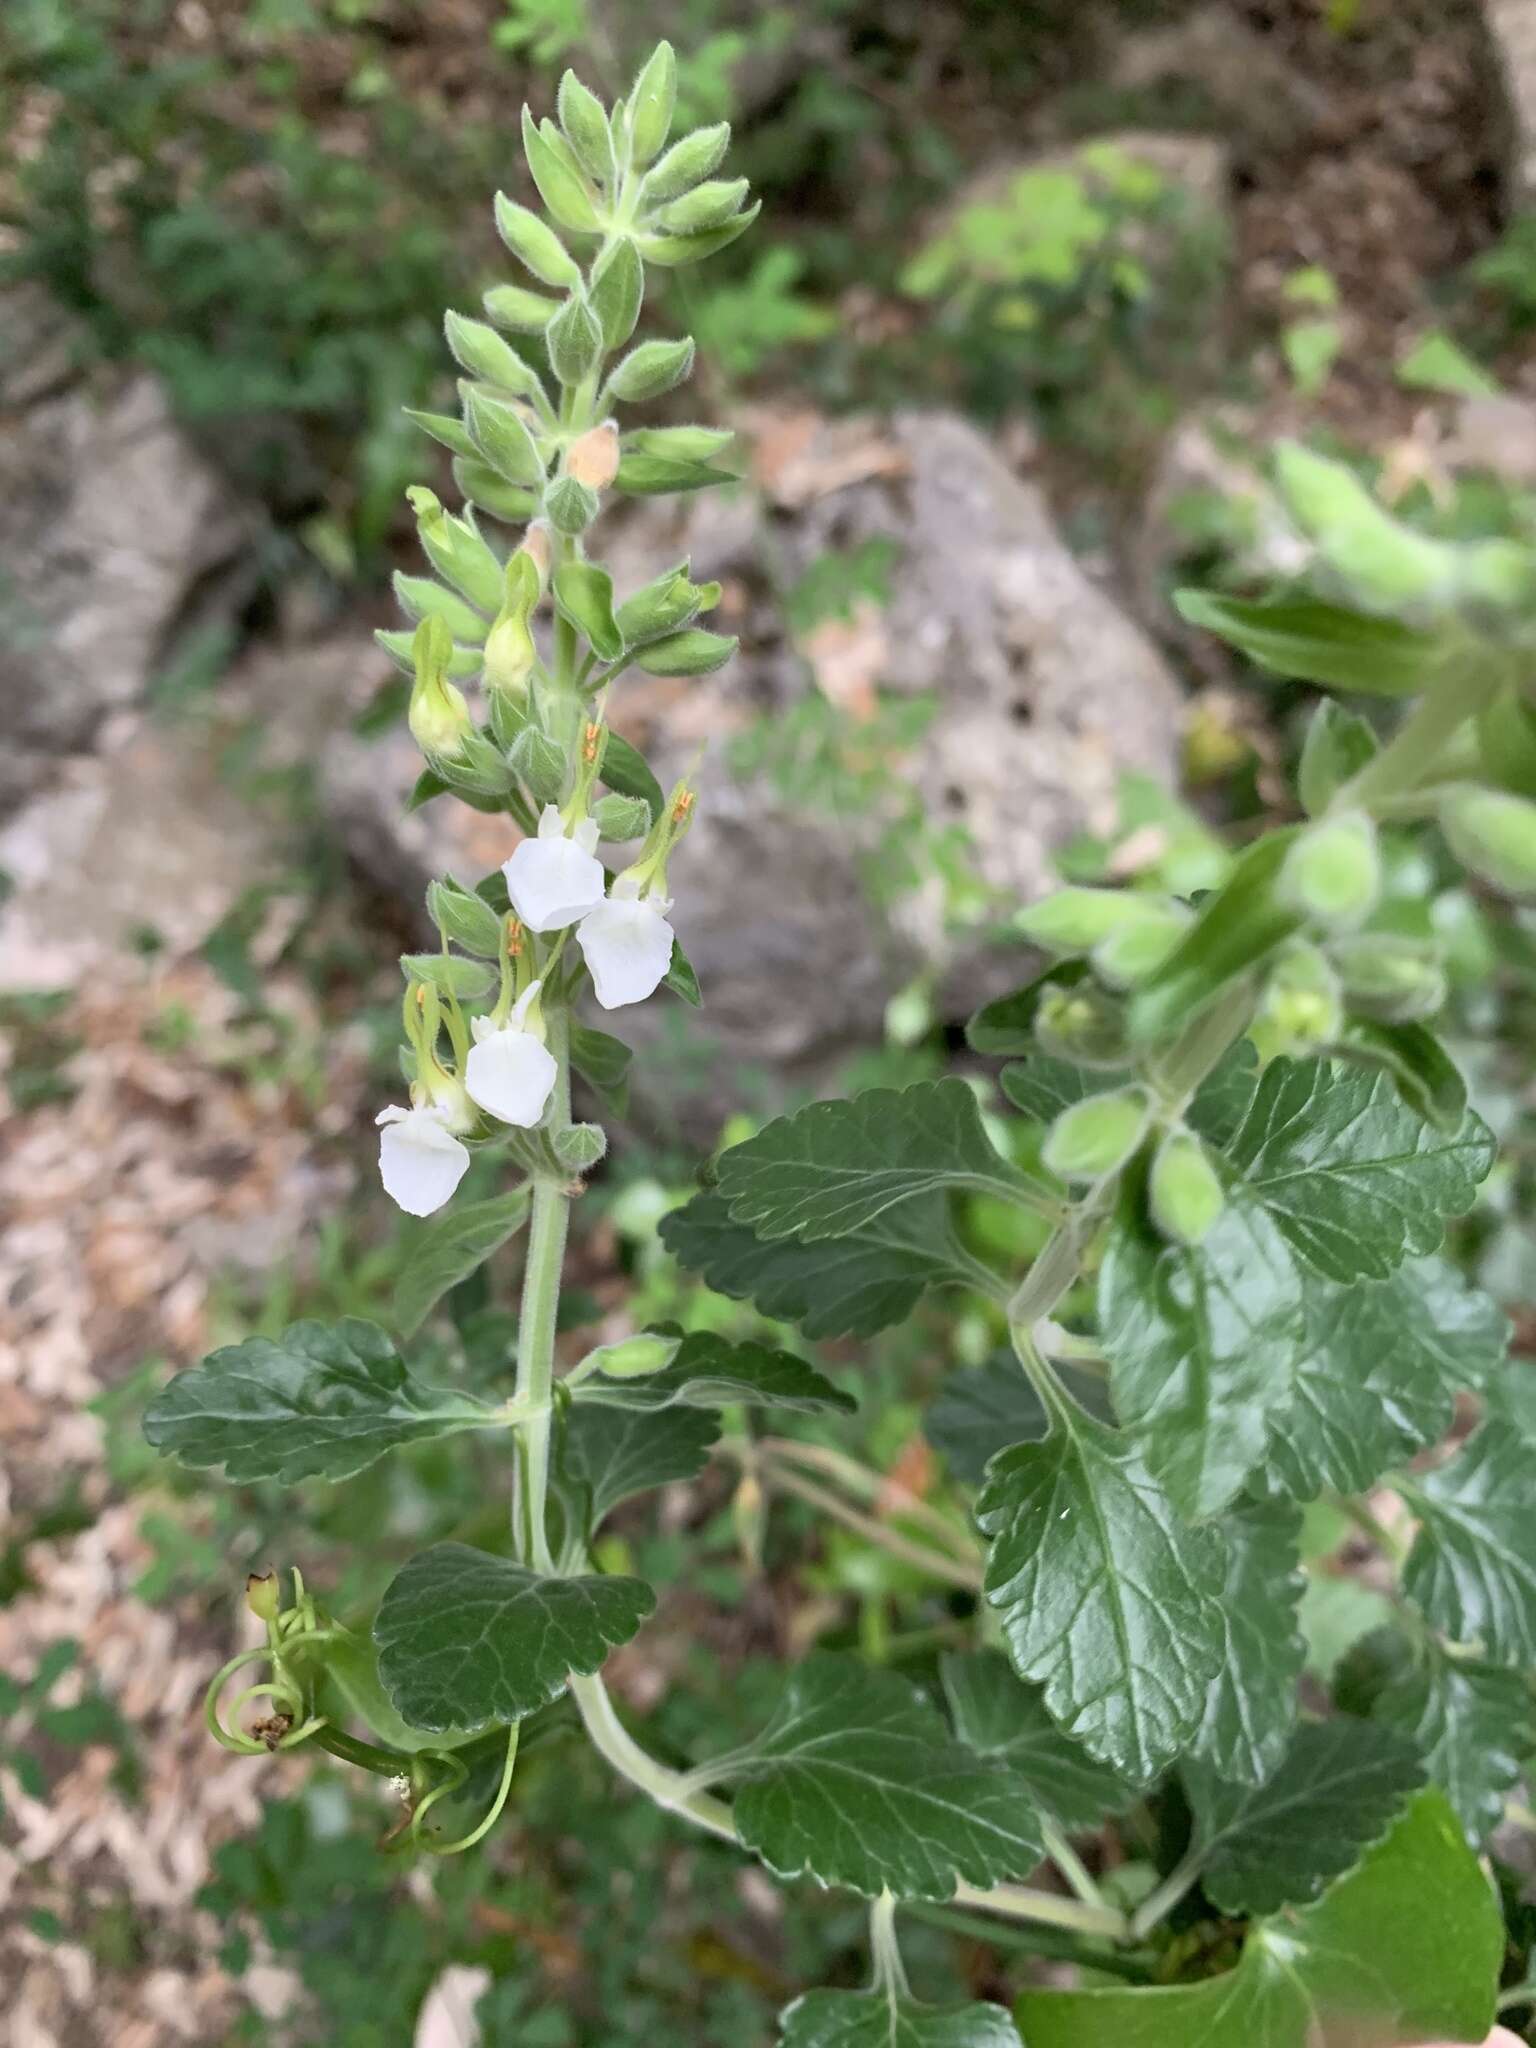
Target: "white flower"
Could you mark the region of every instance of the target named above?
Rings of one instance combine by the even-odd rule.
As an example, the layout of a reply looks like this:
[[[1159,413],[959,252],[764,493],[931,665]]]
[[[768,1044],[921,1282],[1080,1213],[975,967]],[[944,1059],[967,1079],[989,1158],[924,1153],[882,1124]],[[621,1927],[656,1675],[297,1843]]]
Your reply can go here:
[[[598,1003],[610,1010],[645,1000],[653,993],[668,971],[675,936],[665,914],[672,907],[669,899],[640,897],[640,884],[629,874],[617,877],[610,897],[583,917],[576,936],[592,978]]]
[[[453,1111],[447,1106],[403,1107],[391,1106],[382,1111],[375,1121],[381,1128],[379,1170],[385,1190],[402,1210],[418,1217],[432,1214],[451,1198],[468,1168],[471,1155],[448,1127]]]
[[[600,835],[596,823],[583,819],[568,838],[559,812],[553,804],[544,806],[536,838],[522,841],[503,867],[511,902],[521,922],[535,933],[547,933],[571,925],[602,901],[607,874],[594,852]]]
[[[542,1115],[557,1078],[558,1066],[539,1035],[525,1027],[525,1017],[541,986],[536,980],[518,999],[504,1025],[498,1027],[487,1018],[477,1017],[472,1025],[475,1042],[470,1051],[463,1074],[469,1097],[480,1107],[508,1124],[531,1128]]]

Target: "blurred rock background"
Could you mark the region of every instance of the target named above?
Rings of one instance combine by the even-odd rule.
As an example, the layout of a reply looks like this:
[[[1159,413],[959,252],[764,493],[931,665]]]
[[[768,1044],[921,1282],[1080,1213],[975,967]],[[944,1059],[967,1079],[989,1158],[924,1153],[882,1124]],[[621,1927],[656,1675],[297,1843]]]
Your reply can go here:
[[[391,1085],[395,954],[436,872],[479,876],[511,850],[498,825],[439,803],[409,820],[402,687],[370,636],[393,622],[391,568],[414,565],[403,491],[435,474],[401,405],[452,391],[439,326],[501,273],[490,191],[521,188],[515,114],[569,62],[610,94],[656,34],[677,42],[686,112],[736,122],[738,167],[763,191],[760,227],[724,259],[676,276],[645,315],[655,332],[693,331],[703,369],[676,416],[724,417],[740,431],[745,475],[723,501],[633,501],[605,535],[622,589],[684,555],[723,585],[742,656],[722,674],[625,684],[615,720],[664,769],[706,750],[700,823],[677,876],[678,928],[705,985],[699,1020],[662,1009],[633,1019],[649,1054],[584,1257],[594,1315],[644,1261],[647,1204],[685,1180],[732,1113],[939,1053],[979,997],[1018,976],[1008,917],[1054,863],[1179,857],[1197,880],[1206,827],[1262,811],[1289,701],[1179,628],[1169,589],[1187,577],[1283,573],[1287,540],[1268,506],[1261,451],[1280,432],[1301,432],[1381,464],[1382,488],[1486,527],[1536,490],[1536,0],[10,0],[0,20],[0,1029],[7,1103],[3,1331],[0,1331],[0,1968],[22,2048],[245,2040],[408,2041],[423,1984],[449,1982],[418,2038],[453,2040],[454,1979],[494,1939],[536,1950],[549,1984],[581,1976],[527,1870],[515,1903],[411,1879],[428,1928],[377,2018],[278,1880],[328,1853],[325,1815],[295,1804],[278,1843],[248,1767],[205,1743],[197,1693],[235,1629],[228,1560],[256,1556],[281,1519],[275,1504],[216,1511],[177,1491],[136,1443],[146,1390],[213,1342],[305,1307],[367,1308],[394,1254],[368,1188],[371,1111]],[[794,1936],[732,1870],[744,1935],[691,2039],[747,2038]],[[543,2031],[514,1984],[497,2024],[522,2045],[620,2037]],[[209,1888],[211,1850],[259,1826],[258,1847]],[[335,1880],[363,1913],[376,1880],[366,1858]],[[661,2017],[641,2000],[625,2022],[638,2040]]]

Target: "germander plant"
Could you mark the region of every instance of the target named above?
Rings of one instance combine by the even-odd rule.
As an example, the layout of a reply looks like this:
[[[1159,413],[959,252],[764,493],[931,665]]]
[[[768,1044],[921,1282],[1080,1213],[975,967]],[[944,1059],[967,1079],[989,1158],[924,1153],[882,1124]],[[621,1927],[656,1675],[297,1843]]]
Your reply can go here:
[[[926,1688],[855,1656],[814,1652],[785,1673],[779,1708],[746,1745],[680,1766],[646,1752],[611,1701],[601,1667],[653,1611],[652,1587],[594,1566],[594,1536],[622,1500],[702,1470],[728,1412],[836,1415],[853,1403],[815,1364],[778,1344],[647,1329],[558,1371],[555,1338],[568,1215],[606,1140],[570,1114],[572,1073],[617,1104],[629,1050],[589,1019],[697,985],[670,922],[686,927],[689,783],[666,794],[607,717],[626,669],[683,677],[724,664],[735,644],[698,623],[720,596],[681,565],[621,598],[586,543],[606,494],[708,487],[728,437],[706,427],[621,428],[614,416],[687,375],[690,342],[631,342],[649,264],[685,264],[731,241],[753,218],[717,127],[667,146],[674,60],[664,44],[611,112],[567,74],[555,122],[523,117],[527,161],[549,216],[499,198],[501,232],[532,280],[488,292],[490,324],[448,315],[464,410],[419,422],[453,451],[463,513],[413,493],[431,576],[398,579],[415,631],[382,638],[415,671],[409,722],[427,762],[412,803],[453,795],[509,821],[506,865],[472,889],[444,878],[428,894],[441,949],[404,958],[404,1099],[380,1115],[384,1186],[426,1224],[399,1278],[394,1333],[355,1318],[235,1345],[171,1380],[147,1417],[157,1447],[237,1480],[344,1479],[397,1446],[473,1429],[506,1442],[514,1508],[503,1535],[437,1543],[405,1563],[370,1616],[338,1615],[294,1573],[250,1582],[266,1640],[217,1674],[207,1710],[218,1740],[252,1756],[312,1747],[398,1782],[398,1842],[446,1854],[484,1837],[515,1793],[517,1759],[573,1718],[620,1776],[683,1823],[736,1842],[783,1878],[846,1888],[870,1900],[869,1988],[808,1991],[782,2015],[789,2048],[1099,2048],[1344,2048],[1482,2037],[1492,2020],[1505,1941],[1478,1855],[1532,1746],[1536,1531],[1527,1476],[1536,1405],[1505,1363],[1505,1320],[1444,1255],[1493,1164],[1494,1145],[1429,1022],[1446,997],[1442,962],[1382,892],[1381,834],[1434,820],[1450,853],[1493,891],[1536,896],[1536,726],[1527,702],[1536,567],[1513,543],[1438,544],[1394,524],[1347,469],[1291,447],[1277,457],[1277,485],[1312,549],[1311,588],[1261,605],[1190,594],[1184,610],[1282,674],[1395,702],[1370,721],[1324,698],[1300,759],[1297,818],[1249,844],[1216,890],[1187,902],[1140,887],[1063,889],[1018,918],[1052,965],[969,1026],[1016,1118],[984,1121],[973,1082],[956,1077],[811,1105],[726,1151],[661,1234],[686,1268],[808,1339],[864,1340],[910,1316],[926,1289],[963,1290],[1007,1346],[993,1364],[948,1379],[931,1423],[975,1518],[907,1496],[830,1446],[733,1430],[745,1501],[794,1490],[931,1573],[973,1632]],[[1024,1989],[1016,2005],[926,2006],[907,1984],[896,1937],[903,1902],[941,1902],[1049,1930],[1080,1986]],[[438,1301],[518,1231],[526,1234],[515,1383],[498,1403],[419,1377],[411,1341]],[[1396,1624],[1354,1647],[1328,1695],[1303,1673],[1301,1527],[1319,1503],[1375,1545]],[[963,1203],[977,1193],[1025,1215],[1041,1248],[1023,1272],[1005,1272],[965,1238]],[[454,1194],[476,1151],[505,1166],[508,1190],[465,1206]],[[549,379],[499,329],[542,336]]]

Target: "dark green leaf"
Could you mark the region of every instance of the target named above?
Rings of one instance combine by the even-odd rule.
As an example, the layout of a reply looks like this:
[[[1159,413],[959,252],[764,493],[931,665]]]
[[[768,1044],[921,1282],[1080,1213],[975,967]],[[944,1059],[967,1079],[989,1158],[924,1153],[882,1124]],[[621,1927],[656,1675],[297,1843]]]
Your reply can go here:
[[[848,1658],[816,1652],[791,1673],[783,1700],[766,1729],[721,1772],[737,1785],[732,1812],[742,1839],[782,1878],[805,1874],[873,1896],[888,1888],[900,1897],[948,1900],[960,1880],[982,1885],[1027,1874],[1041,1854],[1037,1812],[1024,1784],[1005,1768],[979,1758],[952,1740],[936,1710],[900,1676]]]
[[[1441,1793],[1432,1788],[1418,1795],[1388,1837],[1317,1903],[1251,1930],[1235,1971],[1183,1987],[1024,1992],[1015,2009],[1030,2048],[1398,2048],[1406,2042],[1481,2042],[1492,2024],[1504,1935],[1496,1898]]]
[[[505,1195],[447,1211],[411,1233],[407,1255],[396,1282],[393,1318],[403,1338],[412,1336],[440,1298],[477,1270],[484,1261],[524,1225],[528,1212],[531,1192],[525,1186]]]
[[[1481,1845],[1503,1818],[1504,1802],[1536,1745],[1536,1720],[1526,1675],[1471,1658],[1450,1656],[1436,1643],[1427,1641],[1377,1693],[1370,1709],[1373,1719],[1405,1736],[1422,1758],[1430,1778],[1443,1789],[1473,1844]]]
[[[976,1278],[956,1240],[942,1196],[906,1203],[883,1214],[857,1235],[805,1246],[790,1240],[767,1243],[732,1218],[723,1198],[706,1192],[664,1218],[659,1230],[663,1241],[684,1266],[700,1272],[713,1289],[734,1299],[751,1299],[765,1316],[798,1324],[809,1338],[871,1335],[909,1316],[925,1288],[974,1283]]]
[[[954,1476],[967,1485],[980,1486],[991,1457],[1017,1443],[1038,1441],[1048,1433],[1049,1421],[1044,1405],[1015,1356],[1001,1354],[982,1366],[950,1373],[926,1413],[923,1429],[930,1443],[944,1455]],[[1114,1422],[1103,1378],[1066,1366],[1058,1366],[1057,1375],[1078,1403],[1104,1422]]]
[[[258,1337],[216,1351],[201,1363],[178,1374],[152,1399],[144,1419],[145,1436],[154,1447],[197,1469],[222,1465],[233,1483],[273,1477],[289,1483],[307,1477],[347,1479],[399,1444],[496,1424],[495,1412],[469,1396],[414,1380],[385,1332],[366,1320],[348,1317],[333,1325],[304,1320],[290,1325],[276,1341]]]
[[[983,1127],[974,1093],[963,1081],[948,1079],[901,1089],[874,1089],[847,1100],[822,1101],[768,1124],[755,1137],[722,1153],[718,1162],[718,1189],[733,1218],[767,1241],[791,1238],[803,1243],[858,1235],[894,1207],[953,1188],[1015,1197],[1028,1186],[1021,1174],[998,1155]]]
[[[942,1678],[958,1737],[968,1749],[1003,1762],[1027,1785],[1039,1808],[1067,1832],[1086,1830],[1126,1808],[1135,1794],[1115,1773],[1062,1733],[1047,1711],[1040,1689],[1022,1684],[1000,1653],[986,1650],[948,1655],[942,1661]]]
[[[1240,1185],[1230,1189],[1224,1211],[1197,1247],[1169,1243],[1149,1220],[1139,1175],[1127,1179],[1099,1277],[1098,1298],[1102,1343],[1111,1364],[1114,1405],[1124,1425],[1136,1434],[1150,1470],[1182,1513],[1193,1520],[1218,1511],[1234,1498],[1264,1454],[1271,1413],[1287,1396],[1304,1329],[1303,1292],[1295,1261],[1269,1212]]]
[[[610,1649],[632,1638],[655,1605],[653,1590],[635,1578],[587,1576],[557,1578],[459,1543],[445,1541],[417,1554],[395,1578],[384,1595],[373,1626],[381,1680],[393,1707],[412,1727],[430,1732],[474,1729],[517,1721],[563,1692],[569,1674],[590,1675],[599,1669]]]
[[[1282,1233],[1305,1261],[1333,1280],[1386,1279],[1407,1256],[1436,1251],[1447,1219],[1465,1214],[1493,1163],[1493,1144],[1486,1126],[1472,1114],[1454,1137],[1446,1137],[1402,1101],[1390,1079],[1319,1060],[1275,1060],[1265,1069],[1252,1103],[1229,1148],[1229,1157],[1272,1213]]]
[[[663,1370],[638,1378],[609,1379],[598,1374],[575,1390],[575,1400],[638,1410],[654,1410],[678,1406],[717,1409],[734,1405],[776,1407],[796,1412],[852,1411],[857,1404],[805,1361],[792,1354],[750,1342],[734,1343],[705,1331],[685,1337],[674,1361]]]
[[[1064,1730],[1134,1783],[1146,1783],[1179,1754],[1198,1727],[1224,1648],[1219,1601],[1226,1565],[1224,1544],[1211,1529],[1186,1526],[1132,1444],[1075,1409],[1066,1413],[1043,1443],[1018,1445],[995,1458],[977,1506],[977,1521],[992,1540],[986,1575],[987,1598],[999,1609],[1011,1659],[1022,1678],[1044,1685],[1047,1707]]]
[[[600,778],[612,791],[642,799],[650,809],[653,821],[659,817],[665,805],[665,797],[657,780],[643,756],[621,735],[610,728],[603,749]]]
[[[1285,598],[1256,604],[1187,588],[1175,593],[1174,602],[1185,619],[1229,641],[1258,665],[1282,676],[1368,694],[1400,696],[1416,693],[1444,662],[1444,646],[1432,637],[1387,619],[1366,616],[1313,598]]]
[[[595,1527],[626,1499],[675,1481],[693,1479],[702,1470],[719,1435],[719,1417],[710,1411],[680,1405],[655,1412],[597,1403],[574,1403],[565,1424],[561,1457],[562,1478],[581,1490],[590,1504],[589,1527]]]
[[[1340,1055],[1390,1074],[1408,1105],[1443,1133],[1459,1132],[1467,1117],[1468,1093],[1464,1076],[1434,1034],[1421,1023],[1386,1024],[1358,1017],[1349,1020]]]
[[[1089,1071],[1041,1054],[1004,1066],[998,1078],[1005,1095],[1025,1115],[1038,1122],[1048,1125],[1064,1110],[1091,1096],[1122,1085],[1128,1076],[1122,1071]]]
[[[1503,1314],[1489,1297],[1466,1287],[1454,1269],[1439,1259],[1408,1261],[1388,1280],[1338,1287],[1310,1279],[1306,1288],[1306,1339],[1287,1406],[1276,1416],[1267,1458],[1271,1486],[1299,1501],[1309,1501],[1323,1491],[1361,1492],[1403,1456],[1440,1439],[1450,1425],[1456,1390],[1481,1385],[1496,1371],[1507,1345],[1508,1329]]]
[[[570,1034],[570,1061],[573,1068],[589,1084],[612,1115],[623,1116],[627,1110],[628,1072],[632,1057],[632,1048],[610,1035],[591,1027],[573,1023]]]
[[[1436,1628],[1456,1642],[1481,1645],[1489,1660],[1523,1669],[1536,1663],[1536,1517],[1531,1508],[1531,1450],[1521,1434],[1499,1415],[1491,1416],[1448,1463],[1425,1475],[1394,1482],[1422,1519],[1403,1574],[1403,1589]]]
[[[819,1990],[804,1994],[781,2014],[781,2048],[1020,2048],[1017,2029],[1006,2009],[986,2003],[939,2007],[924,2006],[907,1996],[877,1988],[867,1992]]]
[[[1297,1607],[1306,1583],[1298,1567],[1299,1514],[1285,1506],[1244,1502],[1221,1525],[1229,1547],[1226,1581],[1220,1600],[1226,1648],[1191,1749],[1194,1756],[1220,1778],[1242,1784],[1262,1783],[1277,1768],[1296,1723],[1297,1689],[1306,1650],[1297,1625]]]
[[[1411,1794],[1424,1782],[1424,1770],[1412,1744],[1391,1730],[1346,1716],[1300,1727],[1275,1773],[1257,1788],[1226,1785],[1203,1766],[1186,1765],[1184,1776],[1193,1811],[1205,1893],[1217,1906],[1232,1914],[1266,1914],[1316,1899],[1330,1881],[1352,1868],[1365,1850],[1387,1832]]]

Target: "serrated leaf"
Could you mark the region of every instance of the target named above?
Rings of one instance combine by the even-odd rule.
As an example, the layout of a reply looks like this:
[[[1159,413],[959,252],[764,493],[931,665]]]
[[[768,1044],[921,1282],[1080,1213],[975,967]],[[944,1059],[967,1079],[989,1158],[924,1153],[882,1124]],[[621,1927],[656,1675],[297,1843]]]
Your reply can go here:
[[[781,2014],[781,2048],[1020,2048],[1018,2032],[1007,2010],[986,2002],[934,2008],[878,1988],[868,1991],[817,1990],[804,1994]]]
[[[653,1590],[633,1577],[555,1577],[463,1544],[446,1541],[413,1557],[388,1587],[373,1624],[381,1681],[392,1705],[412,1727],[431,1732],[474,1729],[517,1721],[562,1693],[569,1674],[590,1675],[599,1669],[610,1649],[632,1638],[655,1605]]]
[[[623,1501],[666,1484],[694,1478],[703,1469],[721,1430],[716,1413],[681,1405],[653,1412],[583,1401],[574,1403],[566,1420],[561,1447],[561,1477],[567,1484],[578,1488],[589,1505],[589,1529],[596,1526]]]
[[[1525,1675],[1470,1658],[1450,1658],[1438,1644],[1430,1642],[1379,1690],[1371,1706],[1371,1719],[1402,1734],[1422,1759],[1430,1779],[1443,1789],[1472,1843],[1479,1846],[1503,1819],[1504,1801],[1536,1744],[1536,1715]]]
[[[1037,1054],[1025,1060],[1011,1062],[1002,1069],[998,1079],[1005,1095],[1023,1114],[1043,1124],[1051,1124],[1062,1111],[1089,1097],[1123,1085],[1127,1077],[1124,1071],[1089,1071],[1073,1066],[1069,1062]]]
[[[731,1758],[727,1775],[737,1787],[732,1810],[741,1839],[783,1878],[806,1874],[876,1897],[885,1888],[904,1898],[949,1900],[959,1880],[983,1885],[1026,1874],[1041,1857],[1038,1818],[1026,1786],[1005,1768],[977,1757],[952,1739],[935,1709],[901,1677],[850,1658],[816,1652],[793,1670],[777,1713],[748,1749]]]
[[[1276,1059],[1265,1069],[1248,1110],[1228,1149],[1228,1157],[1271,1212],[1284,1237],[1306,1262],[1333,1280],[1386,1279],[1407,1256],[1429,1254],[1440,1246],[1446,1220],[1466,1213],[1493,1162],[1493,1140],[1482,1120],[1471,1114],[1459,1132],[1449,1138],[1402,1101],[1389,1077],[1327,1062]]]
[[[1306,1336],[1287,1405],[1274,1417],[1267,1459],[1267,1484],[1293,1499],[1308,1502],[1326,1489],[1349,1493],[1364,1491],[1403,1456],[1440,1439],[1451,1424],[1456,1390],[1480,1385],[1496,1370],[1505,1352],[1509,1327],[1491,1298],[1466,1286],[1455,1269],[1440,1259],[1408,1261],[1386,1281],[1335,1287],[1311,1278],[1306,1288]]]
[[[1402,1588],[1435,1627],[1456,1642],[1480,1645],[1491,1662],[1525,1668],[1536,1662],[1536,1514],[1531,1513],[1531,1451],[1519,1433],[1501,1417],[1492,1416],[1448,1463],[1427,1474],[1393,1481],[1422,1520],[1403,1573]]]
[[[1236,1969],[1213,1979],[1181,1987],[1024,1992],[1015,2009],[1029,2048],[1297,2048],[1400,2048],[1407,2042],[1483,2041],[1491,2025],[1504,1937],[1497,1901],[1442,1794],[1432,1788],[1420,1793],[1386,1839],[1317,1903],[1251,1930]]]
[[[790,1353],[750,1342],[733,1343],[713,1333],[701,1332],[685,1337],[675,1359],[663,1370],[639,1378],[609,1379],[599,1374],[575,1389],[574,1400],[637,1410],[658,1410],[677,1406],[714,1409],[735,1405],[775,1407],[795,1412],[853,1411],[857,1403],[807,1362]]]
[[[1180,1753],[1198,1726],[1224,1647],[1219,1601],[1226,1565],[1223,1543],[1209,1527],[1187,1527],[1131,1442],[1078,1411],[1068,1411],[1045,1442],[1016,1446],[995,1458],[977,1506],[977,1522],[992,1539],[986,1574],[986,1597],[999,1610],[1010,1657],[1021,1678],[1044,1685],[1047,1708],[1064,1729],[1133,1783],[1145,1784]]]
[[[976,1276],[956,1241],[942,1196],[906,1203],[884,1213],[858,1234],[805,1246],[792,1240],[766,1243],[732,1217],[722,1196],[707,1192],[662,1219],[661,1239],[685,1267],[700,1272],[712,1289],[731,1298],[751,1300],[767,1318],[797,1323],[809,1338],[871,1335],[909,1316],[926,1287],[974,1283]]]
[[[153,1447],[196,1469],[223,1466],[232,1483],[273,1477],[287,1483],[314,1476],[337,1480],[352,1476],[398,1445],[497,1423],[494,1411],[465,1394],[424,1384],[411,1375],[387,1334],[369,1321],[348,1317],[331,1326],[307,1319],[288,1326],[277,1340],[255,1337],[216,1351],[200,1364],[175,1375],[149,1404],[143,1431]]]
[[[1290,1507],[1246,1501],[1220,1524],[1228,1546],[1226,1581],[1219,1600],[1225,1636],[1224,1654],[1207,1699],[1201,1724],[1190,1746],[1192,1755],[1221,1778],[1243,1786],[1262,1783],[1278,1766],[1297,1722],[1297,1686],[1305,1661],[1305,1646],[1297,1622],[1297,1609],[1306,1583],[1298,1565],[1300,1515]]]
[[[983,1128],[975,1095],[964,1082],[948,1079],[901,1089],[873,1089],[850,1099],[820,1102],[768,1124],[755,1137],[724,1152],[718,1162],[718,1189],[733,1218],[767,1241],[791,1238],[802,1243],[857,1235],[893,1207],[948,1190],[963,1189],[1011,1197],[1027,1187],[1024,1177],[997,1153]]]
[[[967,1485],[980,1486],[991,1457],[1017,1443],[1038,1441],[1048,1433],[1049,1418],[1041,1399],[1016,1358],[1010,1352],[981,1365],[949,1374],[926,1413],[923,1426],[929,1442],[945,1457],[954,1476]],[[1062,1365],[1057,1374],[1079,1404],[1105,1423],[1115,1421],[1103,1379]]]
[[[394,1287],[394,1320],[403,1338],[412,1336],[441,1297],[476,1271],[484,1261],[524,1225],[531,1198],[526,1186],[508,1194],[445,1212],[411,1235],[406,1260]]]
[[[1089,1829],[1129,1806],[1135,1794],[1113,1770],[1063,1734],[1046,1709],[1040,1688],[1024,1685],[999,1652],[986,1650],[946,1655],[941,1661],[941,1677],[958,1737],[968,1749],[1006,1764],[1028,1787],[1039,1808],[1068,1832]]]
[[[1266,1914],[1317,1899],[1328,1883],[1352,1867],[1366,1849],[1386,1833],[1411,1794],[1424,1783],[1424,1769],[1412,1744],[1394,1731],[1346,1716],[1300,1727],[1275,1773],[1257,1787],[1230,1786],[1204,1767],[1187,1763],[1184,1773],[1202,1859],[1201,1883],[1212,1903],[1233,1914]]]
[[[1127,1176],[1098,1280],[1099,1321],[1117,1412],[1180,1512],[1193,1520],[1219,1511],[1235,1497],[1265,1451],[1271,1412],[1286,1399],[1304,1333],[1304,1292],[1294,1258],[1267,1208],[1240,1184],[1230,1187],[1225,1208],[1199,1245],[1169,1244],[1149,1219],[1140,1176]]]

